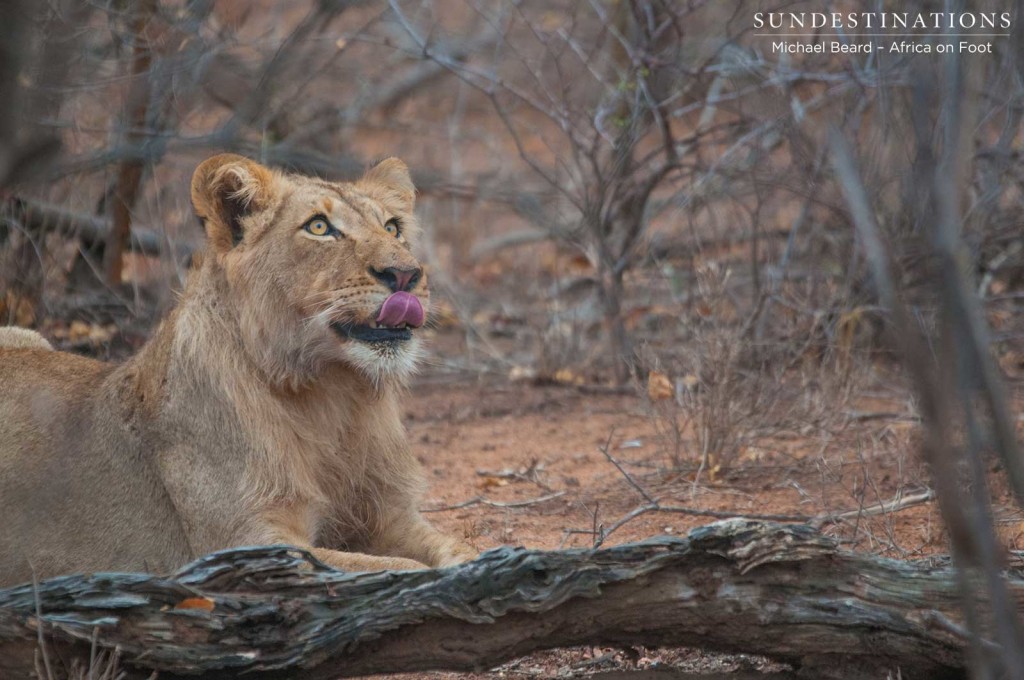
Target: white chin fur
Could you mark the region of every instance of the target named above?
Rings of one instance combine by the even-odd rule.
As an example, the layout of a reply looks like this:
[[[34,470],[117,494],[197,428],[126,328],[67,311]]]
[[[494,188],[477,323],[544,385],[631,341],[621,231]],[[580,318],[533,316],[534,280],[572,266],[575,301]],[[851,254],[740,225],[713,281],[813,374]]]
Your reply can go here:
[[[342,349],[346,361],[362,372],[377,385],[387,381],[405,382],[416,370],[418,362],[422,355],[421,340],[414,336],[411,340],[398,344],[389,344],[373,345],[353,340],[346,341]]]

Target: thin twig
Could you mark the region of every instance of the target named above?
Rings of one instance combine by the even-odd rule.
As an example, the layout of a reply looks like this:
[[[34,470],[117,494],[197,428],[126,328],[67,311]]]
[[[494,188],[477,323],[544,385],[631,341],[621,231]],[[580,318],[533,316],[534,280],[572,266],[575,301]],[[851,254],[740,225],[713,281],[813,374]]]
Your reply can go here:
[[[934,490],[929,489],[921,493],[900,497],[896,497],[889,501],[835,514],[831,513],[825,513],[811,519],[808,523],[811,527],[820,528],[827,524],[834,524],[848,519],[874,516],[884,514],[889,514],[934,500],[935,494]]]
[[[920,416],[914,414],[884,411],[869,411],[865,412],[859,411],[848,411],[843,414],[849,420],[861,422],[873,420],[902,421],[919,423],[921,420]]]
[[[813,518],[804,515],[768,514],[749,514],[732,511],[719,511],[672,505],[663,505],[656,501],[653,503],[637,507],[603,531],[600,542],[594,547],[599,547],[607,537],[626,524],[640,516],[655,513],[679,514],[698,517],[707,517],[717,519],[736,519],[798,523],[808,523]]]
[[[88,680],[95,680],[95,669],[97,665],[97,646],[99,630],[99,627],[94,627],[92,632],[91,641],[89,666],[88,675]]]
[[[614,432],[614,428],[612,428],[605,443],[602,447],[598,447],[601,452],[616,468],[633,488],[638,491],[645,500],[651,504],[657,504],[656,500],[635,480],[609,452],[610,445]]]
[[[32,573],[33,592],[35,607],[37,642],[45,669],[48,680],[56,680],[50,663],[49,655],[43,631],[43,622],[38,582],[35,570],[33,568]]]
[[[482,496],[477,496],[468,500],[452,505],[422,509],[421,512],[426,513],[447,511],[469,507],[475,505],[485,505],[498,508],[516,508],[525,507],[538,504],[561,497],[567,492],[559,491],[554,493],[528,500],[503,502],[490,500]]]

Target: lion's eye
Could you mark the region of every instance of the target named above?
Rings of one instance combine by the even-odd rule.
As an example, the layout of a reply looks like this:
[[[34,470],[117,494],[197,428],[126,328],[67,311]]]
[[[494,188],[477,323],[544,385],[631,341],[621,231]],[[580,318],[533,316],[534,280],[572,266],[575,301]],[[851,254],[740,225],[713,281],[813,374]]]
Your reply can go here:
[[[387,232],[392,235],[396,237],[400,236],[401,232],[400,223],[397,218],[391,218],[385,223],[384,227]]]
[[[304,230],[308,233],[315,236],[324,236],[333,235],[337,233],[334,228],[326,218],[322,217],[315,217],[307,222],[304,226]]]

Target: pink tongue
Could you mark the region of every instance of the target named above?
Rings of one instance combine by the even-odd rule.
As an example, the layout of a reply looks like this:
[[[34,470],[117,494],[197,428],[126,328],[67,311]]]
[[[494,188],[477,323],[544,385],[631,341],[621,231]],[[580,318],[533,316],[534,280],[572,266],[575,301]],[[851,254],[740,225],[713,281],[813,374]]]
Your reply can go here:
[[[422,327],[424,320],[424,310],[418,298],[408,292],[400,291],[390,295],[385,301],[376,320],[379,325],[391,327],[399,327],[407,324],[414,328]]]

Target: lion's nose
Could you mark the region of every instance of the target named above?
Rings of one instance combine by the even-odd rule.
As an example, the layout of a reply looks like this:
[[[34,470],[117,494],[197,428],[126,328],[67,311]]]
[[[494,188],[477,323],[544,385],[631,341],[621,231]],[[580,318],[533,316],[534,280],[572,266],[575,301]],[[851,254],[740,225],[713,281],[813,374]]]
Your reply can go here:
[[[393,267],[388,267],[380,270],[373,268],[370,269],[370,273],[376,278],[387,286],[393,292],[408,291],[415,287],[422,275],[422,271],[420,268],[406,269],[401,269]]]

